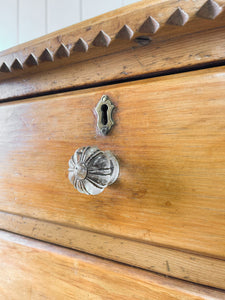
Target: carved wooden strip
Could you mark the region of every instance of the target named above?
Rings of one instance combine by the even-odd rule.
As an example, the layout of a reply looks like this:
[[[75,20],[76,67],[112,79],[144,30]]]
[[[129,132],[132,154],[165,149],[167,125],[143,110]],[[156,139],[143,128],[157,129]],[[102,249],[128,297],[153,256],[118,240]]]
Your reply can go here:
[[[223,36],[217,39],[215,44],[216,35],[212,31],[220,28],[223,33],[225,15],[222,11],[225,0],[211,1],[200,0],[192,2],[183,0],[179,1],[180,8],[176,12],[177,7],[172,0],[161,0],[154,4],[150,1],[139,2],[128,7],[119,9],[116,13],[109,13],[104,16],[98,17],[67,28],[52,34],[27,43],[22,46],[17,46],[1,53],[0,61],[0,65],[4,62],[10,67],[16,58],[20,61],[22,65],[26,65],[25,60],[32,53],[41,61],[41,56],[45,48],[49,47],[52,52],[56,53],[61,44],[70,45],[68,50],[67,50],[62,50],[62,57],[68,57],[68,51],[74,47],[80,38],[86,42],[93,50],[87,51],[87,45],[81,45],[81,49],[73,52],[68,60],[60,60],[56,59],[53,64],[41,64],[36,68],[24,68],[24,72],[12,72],[10,73],[0,72],[0,88],[4,89],[6,83],[5,79],[10,79],[14,86],[14,88],[7,87],[4,92],[1,89],[0,98],[20,96],[22,92],[21,85],[16,86],[21,82],[17,75],[23,76],[26,87],[24,87],[24,93],[28,94],[31,90],[27,84],[32,83],[32,93],[37,93],[35,83],[29,81],[37,81],[35,73],[41,74],[38,79],[45,77],[45,73],[53,73],[59,68],[64,71],[67,75],[56,81],[55,74],[50,76],[39,85],[39,92],[64,88],[69,88],[85,84],[93,84],[105,80],[109,81],[114,79],[137,77],[138,75],[151,74],[179,67],[191,66],[208,62],[213,63],[214,61],[224,59],[224,53],[219,50],[222,48]],[[149,49],[143,58],[145,67],[139,72],[139,61],[134,62],[132,52],[139,46],[146,46],[146,43],[141,43],[138,37],[143,33],[152,34],[156,33],[153,38],[154,44]],[[109,68],[105,68],[96,72],[87,78],[79,70],[93,69],[89,65],[91,59],[97,60],[107,54],[107,58],[112,61],[111,75],[106,74]],[[128,24],[134,33],[134,35],[130,41],[121,43],[116,34],[121,30],[121,24]],[[92,47],[92,43],[100,31],[104,31],[113,42],[108,45],[107,50],[104,45],[108,44],[109,39],[100,43],[100,47]],[[213,7],[206,17],[215,18],[213,22],[210,20],[200,18],[198,13],[203,6],[206,7]],[[181,10],[189,14],[189,22],[184,26],[170,26],[167,21],[175,12],[179,15],[172,18],[172,23],[183,24],[187,21]],[[179,42],[179,52],[184,52],[175,57],[174,45],[176,37]],[[123,60],[125,65],[123,67],[117,57],[118,52],[120,56],[126,51],[126,60]],[[182,41],[189,35],[189,45],[193,44],[192,46],[183,48]],[[198,43],[199,35],[205,31],[205,40],[202,44]],[[158,49],[157,54],[154,54],[154,63],[150,53],[154,52],[154,45]],[[167,44],[167,49],[168,57],[162,57],[166,54],[161,50]],[[80,78],[74,78],[71,71],[75,69]],[[140,61],[139,57],[143,51],[139,48],[135,56]],[[159,60],[155,59],[156,55],[161,58]],[[205,44],[209,53],[205,53],[206,48]],[[131,70],[124,71],[123,68]],[[160,30],[157,29],[160,23]],[[147,20],[145,16],[150,16]],[[87,52],[85,55],[81,52]],[[209,35],[211,29],[211,37]],[[67,70],[70,66],[71,70]]]
[[[219,6],[216,2],[212,0],[208,0],[200,9],[197,14],[199,16],[205,18],[213,19],[222,11],[222,7]],[[170,17],[167,22],[168,24],[182,26],[187,22],[189,18],[188,14],[179,7]],[[159,27],[159,24],[154,18],[150,16],[142,25],[139,30],[139,32],[144,33],[156,33]],[[93,45],[102,47],[108,47],[111,40],[109,36],[104,33],[104,31],[100,31],[94,40]],[[115,37],[118,38],[127,40],[131,40],[134,33],[128,25],[124,25]],[[88,44],[83,40],[85,39],[81,38],[74,44],[74,50],[81,52],[87,52],[88,48]],[[61,44],[56,53],[57,57],[69,57],[70,54],[69,51],[65,45]],[[46,47],[40,57],[41,61],[54,61],[53,56]],[[33,62],[30,63],[33,65]]]
[[[9,231],[55,244],[57,244],[101,257],[138,267],[169,276],[174,277],[188,281],[218,288],[225,289],[225,284],[224,280],[225,274],[225,261],[221,260],[175,250],[138,242],[118,237],[114,237],[61,225],[47,222],[22,216],[14,215],[0,212],[0,228]]]
[[[1,255],[0,266],[0,297],[3,299],[12,299],[16,300],[27,299],[38,299],[42,298],[49,299],[77,299],[81,300],[92,299],[114,299],[133,300],[150,299],[173,300],[184,300],[225,299],[225,293],[211,288],[191,284],[183,281],[169,278],[149,272],[102,259],[65,248],[26,238],[10,233],[0,231],[0,251]]]
[[[60,59],[55,60],[54,64],[55,68],[51,68],[50,64],[42,64],[37,68],[29,68],[29,77],[25,71],[16,76],[0,81],[0,101],[11,98],[32,95],[37,95],[47,91],[53,92],[68,88],[86,87],[100,84],[106,82],[112,82],[142,76],[151,76],[154,74],[161,74],[169,72],[176,72],[191,68],[197,68],[203,65],[206,67],[214,64],[221,64],[225,58],[224,50],[225,44],[225,39],[223,33],[225,29],[222,25],[218,28],[200,32],[190,35],[186,35],[177,38],[173,38],[163,42],[154,40],[153,42],[145,37],[137,37],[129,49],[116,51],[119,45],[114,45],[108,48],[98,47],[99,56],[93,59],[92,52],[88,51],[83,61],[78,62],[77,58],[83,57],[83,53],[76,53],[65,60],[63,66]],[[107,50],[112,49],[112,53],[102,53]],[[174,50],[177,44],[180,46]],[[174,28],[179,26],[169,26]],[[12,73],[5,74],[4,77]],[[23,80],[23,85],[20,84]],[[39,70],[38,74],[36,69]],[[124,44],[120,42],[120,45]]]
[[[207,0],[202,6],[196,14],[205,18],[213,18],[213,19],[222,11],[222,7],[217,4],[214,0]],[[189,18],[187,14],[182,8],[178,7],[170,17],[167,22],[167,23],[176,25],[180,25],[182,26],[187,22]],[[142,25],[140,28],[141,32],[151,33],[155,33],[157,31],[159,24],[151,15]],[[101,30],[99,33],[101,39],[102,34]],[[121,28],[126,31],[126,27],[127,25],[125,25],[125,28]],[[202,1],[198,1],[199,3]],[[65,48],[62,46],[61,44],[62,48]],[[67,52],[67,50],[64,51]]]

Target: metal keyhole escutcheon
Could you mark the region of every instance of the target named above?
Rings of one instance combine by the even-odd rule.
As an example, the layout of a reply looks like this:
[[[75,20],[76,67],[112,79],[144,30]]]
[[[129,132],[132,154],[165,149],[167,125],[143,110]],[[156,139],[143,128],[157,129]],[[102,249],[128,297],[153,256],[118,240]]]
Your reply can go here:
[[[98,132],[102,135],[107,135],[108,133],[111,129],[114,124],[114,122],[112,116],[113,110],[115,107],[107,95],[103,95],[97,105],[95,109],[95,110],[97,117],[97,126]]]

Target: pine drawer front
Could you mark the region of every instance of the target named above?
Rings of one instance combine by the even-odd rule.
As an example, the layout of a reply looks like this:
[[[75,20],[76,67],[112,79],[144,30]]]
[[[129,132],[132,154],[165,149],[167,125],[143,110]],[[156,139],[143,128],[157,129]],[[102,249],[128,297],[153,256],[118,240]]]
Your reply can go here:
[[[92,248],[99,246],[97,255],[110,257],[110,251],[114,251],[116,261],[115,249],[107,249],[105,244],[95,246],[98,236],[122,239],[139,244],[143,242],[143,247],[154,246],[185,251],[212,258],[214,265],[221,265],[221,271],[211,272],[211,276],[220,276],[213,279],[206,274],[206,282],[202,279],[206,272],[202,264],[203,269],[198,268],[203,274],[193,279],[192,274],[179,275],[182,271],[182,263],[177,272],[162,263],[162,272],[193,281],[199,281],[208,284],[207,276],[212,285],[224,286],[224,270],[223,266],[225,257],[225,131],[225,67],[215,68],[97,88],[52,95],[22,101],[0,104],[0,190],[1,228],[90,252]],[[118,159],[120,166],[119,180],[102,193],[96,196],[80,194],[71,184],[68,179],[68,161],[77,148],[89,145],[96,146],[103,150],[111,150]],[[96,121],[93,111],[100,98],[104,94],[109,96],[116,107],[114,114],[115,125],[108,136],[101,136],[96,133]],[[92,240],[86,240],[85,249],[79,246],[80,238],[69,240],[70,233],[77,229],[86,233],[93,233]],[[135,261],[139,259],[133,248],[129,263],[140,265]],[[158,271],[152,263],[145,268]],[[190,271],[196,267],[189,262]],[[209,263],[206,268],[209,272],[212,267]],[[60,231],[63,226],[64,232]]]
[[[140,300],[149,299],[161,299],[165,300],[186,299],[225,299],[225,293],[212,289],[183,282],[179,280],[171,279],[145,271],[104,260],[60,247],[37,241],[1,231],[0,232],[0,252],[1,256],[0,265],[0,298],[4,300],[8,299],[12,300],[29,299],[73,299],[77,300],[96,299],[112,299],[125,300],[136,299]]]

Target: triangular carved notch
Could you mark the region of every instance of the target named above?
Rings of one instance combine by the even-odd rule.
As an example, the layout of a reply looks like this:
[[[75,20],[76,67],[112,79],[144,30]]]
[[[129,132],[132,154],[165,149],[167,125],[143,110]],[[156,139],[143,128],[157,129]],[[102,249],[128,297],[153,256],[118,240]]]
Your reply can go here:
[[[27,66],[31,67],[32,66],[37,66],[38,65],[38,61],[36,57],[32,52],[28,57],[25,62]]]
[[[102,29],[95,38],[93,42],[93,45],[97,47],[108,47],[111,41],[111,39]]]
[[[214,19],[221,13],[222,9],[214,0],[208,0],[200,9],[197,13],[197,16],[208,19]]]
[[[60,58],[67,57],[71,56],[70,55],[70,52],[68,48],[62,43],[56,52],[56,56]]]
[[[79,52],[87,52],[88,50],[88,46],[87,42],[82,38],[78,38],[80,39],[75,43],[73,50]]]
[[[187,13],[180,8],[177,8],[177,9],[170,17],[167,22],[168,24],[173,25],[181,26],[185,25],[185,24],[189,19],[189,17]]]
[[[153,17],[149,16],[146,20],[141,26],[139,29],[139,32],[142,33],[151,33],[153,34],[157,32],[160,26],[159,24]]]
[[[0,68],[0,72],[8,73],[11,72],[10,67],[4,62],[3,62]]]
[[[42,53],[40,57],[40,59],[42,62],[47,61],[54,61],[54,58],[52,52],[47,48],[45,48],[45,49]]]
[[[11,66],[12,69],[17,70],[23,70],[23,66],[21,62],[20,63],[19,59],[16,58],[13,62]]]
[[[120,30],[116,36],[116,38],[126,40],[131,40],[134,34],[134,33],[131,28],[127,25],[124,25]]]

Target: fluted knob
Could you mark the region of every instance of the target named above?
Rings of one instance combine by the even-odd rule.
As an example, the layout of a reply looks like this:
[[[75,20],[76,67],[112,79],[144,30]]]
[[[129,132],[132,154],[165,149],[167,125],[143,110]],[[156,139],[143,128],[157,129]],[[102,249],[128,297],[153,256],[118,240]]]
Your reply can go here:
[[[69,174],[68,176],[70,181],[79,192],[84,193],[90,195],[96,195],[100,193],[109,185],[115,182],[118,177],[119,173],[119,165],[117,160],[113,154],[109,151],[101,151],[96,147],[92,147],[88,146],[81,148],[77,149],[74,154],[69,161]]]

